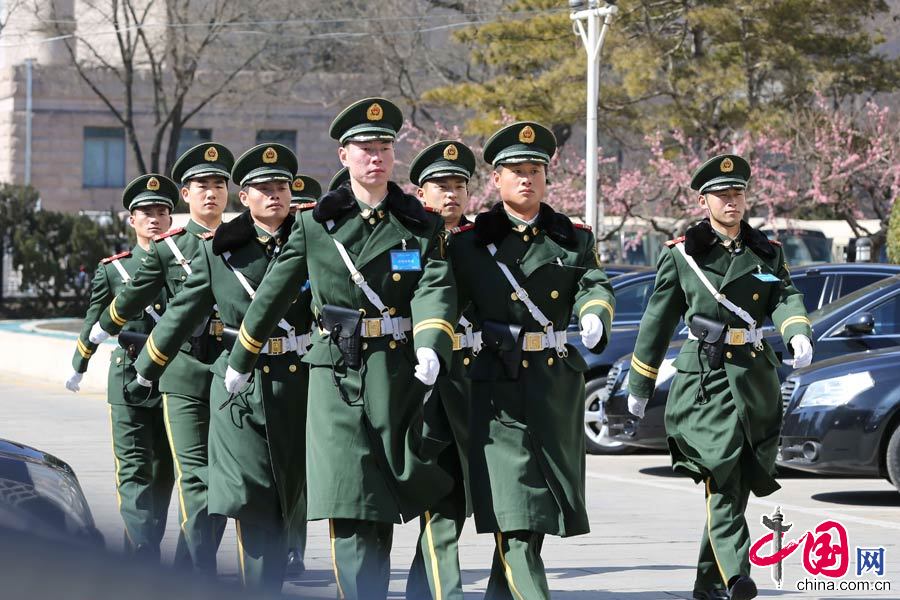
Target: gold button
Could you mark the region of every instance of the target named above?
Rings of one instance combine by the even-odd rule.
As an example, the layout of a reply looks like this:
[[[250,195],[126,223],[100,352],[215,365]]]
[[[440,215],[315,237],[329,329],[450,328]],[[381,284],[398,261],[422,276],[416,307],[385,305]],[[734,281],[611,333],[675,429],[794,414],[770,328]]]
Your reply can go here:
[[[729,350],[729,352],[726,352],[726,357],[727,359],[731,359],[732,358],[732,354]]]
[[[161,304],[158,303],[154,305],[155,310],[160,310],[161,308]]]
[[[365,341],[362,345],[362,350],[367,350],[368,348],[368,343],[366,342]]]
[[[510,296],[513,301],[517,301],[519,299],[517,293],[513,292]]]
[[[553,290],[552,292],[551,290],[550,296],[552,299],[556,299],[559,297],[559,293],[557,290]]]
[[[374,225],[376,223],[376,219],[374,218],[369,218],[368,223],[372,225]]]
[[[750,353],[752,358],[755,358],[756,357],[756,353],[755,351],[751,351]]]
[[[760,296],[758,293],[754,293],[752,297],[752,298],[754,301],[758,301]]]
[[[528,236],[527,234],[523,236],[523,240],[524,242],[528,242],[531,239],[529,235]]]
[[[532,230],[532,231],[535,236],[539,233],[539,229],[537,227],[533,227]]]
[[[400,273],[394,273],[392,276],[393,281],[398,282],[401,280],[401,276]]]
[[[183,274],[181,277],[181,280],[186,280],[186,275]]]
[[[392,316],[396,315],[397,310],[395,307],[391,307],[389,310],[389,314]]]
[[[220,342],[222,341],[222,337],[220,336],[216,336],[216,340]]]
[[[270,367],[267,365],[266,364],[263,368],[263,372],[267,374],[270,372]]]
[[[121,357],[117,357],[116,359],[116,363],[118,364],[122,362],[122,358]]]
[[[547,364],[551,366],[553,365],[555,361],[553,357],[548,357],[547,362]]]
[[[521,362],[523,368],[528,368],[529,365],[527,360],[522,360],[522,364]]]
[[[464,366],[468,366],[470,363],[471,362],[469,357],[465,357],[463,361]]]
[[[389,343],[389,348],[392,349],[392,350],[397,348],[397,342],[393,340],[392,339]]]
[[[297,365],[293,364],[289,365],[289,370],[292,374],[293,373],[297,371]]]

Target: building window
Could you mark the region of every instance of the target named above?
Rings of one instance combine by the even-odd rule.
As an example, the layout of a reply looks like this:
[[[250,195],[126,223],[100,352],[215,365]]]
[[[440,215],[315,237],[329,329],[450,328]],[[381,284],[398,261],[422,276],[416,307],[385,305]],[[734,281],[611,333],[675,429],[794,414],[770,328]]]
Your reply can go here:
[[[259,144],[271,142],[278,143],[286,146],[296,152],[296,130],[284,130],[264,129],[258,130],[255,143]]]
[[[179,157],[185,152],[191,148],[202,143],[211,141],[212,137],[212,133],[211,129],[184,128],[181,133],[177,149],[177,157]]]
[[[123,187],[125,183],[125,137],[124,128],[84,127],[83,177],[83,187],[94,188]]]

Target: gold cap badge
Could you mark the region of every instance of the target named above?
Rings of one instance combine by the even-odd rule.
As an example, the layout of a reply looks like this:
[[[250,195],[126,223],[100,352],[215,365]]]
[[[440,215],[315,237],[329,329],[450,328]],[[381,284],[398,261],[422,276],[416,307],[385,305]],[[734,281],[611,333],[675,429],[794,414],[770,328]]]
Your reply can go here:
[[[275,163],[278,159],[278,155],[275,149],[271,147],[267,147],[262,154],[262,159],[264,163],[269,164]]]
[[[529,126],[525,126],[520,132],[518,138],[521,143],[530,144],[535,141],[535,134],[534,129]]]
[[[457,148],[454,144],[450,144],[444,149],[443,156],[446,160],[454,161],[458,159],[459,153]]]
[[[209,146],[206,150],[204,154],[204,158],[206,161],[213,162],[217,160],[219,156],[217,149],[213,146]]]
[[[152,191],[158,191],[160,187],[160,181],[155,177],[151,177],[147,182],[146,189]]]
[[[721,172],[726,173],[732,172],[734,168],[733,161],[729,158],[725,158],[721,163],[720,168]]]
[[[383,117],[383,110],[379,103],[372,103],[367,110],[366,114],[368,121],[380,121]]]
[[[305,182],[300,178],[294,178],[292,185],[292,190],[297,192],[302,191],[305,187]]]

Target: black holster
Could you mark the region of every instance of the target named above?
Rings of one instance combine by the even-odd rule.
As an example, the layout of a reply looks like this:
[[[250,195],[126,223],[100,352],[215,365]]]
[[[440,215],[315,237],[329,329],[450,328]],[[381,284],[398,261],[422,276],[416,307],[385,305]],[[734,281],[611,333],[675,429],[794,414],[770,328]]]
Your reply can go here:
[[[711,369],[721,369],[724,363],[723,360],[725,341],[726,324],[698,315],[693,316],[689,325],[690,332],[698,339],[700,345],[700,349],[707,355],[708,363]]]
[[[359,369],[361,365],[361,328],[363,313],[358,310],[327,304],[323,306],[319,321],[322,328],[329,331],[330,340],[337,346],[347,367],[354,369]]]
[[[203,323],[193,334],[189,339],[191,355],[202,362],[206,362],[209,354],[210,339],[209,332],[209,324],[210,320],[208,317]]]
[[[499,358],[509,379],[514,380],[518,378],[519,370],[521,364],[523,331],[521,325],[485,320],[482,324],[482,340],[484,344],[484,348],[495,353]]]
[[[120,346],[124,349],[126,354],[131,360],[135,360],[140,352],[143,348],[149,336],[148,334],[126,330],[122,330],[118,335],[117,339]]]

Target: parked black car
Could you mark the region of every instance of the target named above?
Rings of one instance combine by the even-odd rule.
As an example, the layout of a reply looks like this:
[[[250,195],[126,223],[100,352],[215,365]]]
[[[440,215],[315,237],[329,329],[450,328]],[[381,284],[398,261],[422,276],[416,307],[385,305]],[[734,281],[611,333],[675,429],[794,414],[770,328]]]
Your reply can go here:
[[[815,361],[860,351],[900,345],[900,332],[897,316],[900,312],[900,265],[859,263],[851,264],[818,265],[796,270],[792,275],[795,284],[805,295],[805,302],[810,313],[815,339]],[[606,404],[602,407],[609,433],[613,440],[639,447],[663,450],[667,448],[664,421],[665,404],[674,371],[672,365],[686,336],[686,329],[681,325],[659,370],[656,389],[646,408],[644,419],[637,420],[627,410],[627,378],[630,367],[630,354],[615,362],[609,371],[603,397]],[[780,336],[769,323],[767,339],[778,355],[789,362],[790,354],[785,349]],[[783,363],[778,375],[784,380],[790,372],[790,367]]]
[[[777,462],[779,466],[823,474],[887,477],[900,491],[900,368],[900,349],[888,348],[823,360],[791,374],[781,386],[785,412]]]

